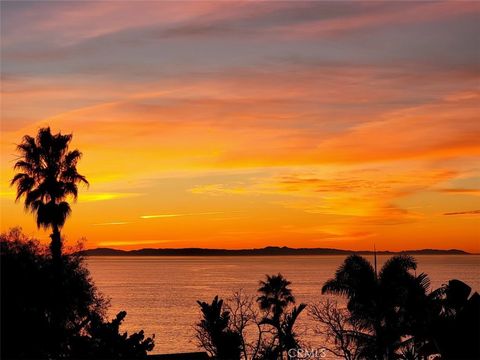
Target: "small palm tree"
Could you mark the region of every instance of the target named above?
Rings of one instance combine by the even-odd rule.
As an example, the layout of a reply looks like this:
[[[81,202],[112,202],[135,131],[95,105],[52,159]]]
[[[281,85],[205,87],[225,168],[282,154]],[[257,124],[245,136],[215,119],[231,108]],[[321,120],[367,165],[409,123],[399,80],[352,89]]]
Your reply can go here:
[[[358,335],[358,340],[369,352],[368,357],[377,360],[394,359],[396,350],[402,346],[402,337],[406,335],[412,335],[416,320],[414,315],[426,312],[425,308],[429,283],[427,276],[423,273],[417,276],[409,272],[416,269],[416,262],[413,257],[406,255],[394,256],[387,261],[378,274],[368,260],[358,255],[350,255],[337,270],[334,278],[327,281],[322,288],[322,293],[329,293],[346,296],[348,300],[347,305],[350,315],[350,321],[367,332]]]
[[[257,302],[262,310],[270,312],[272,315],[272,319],[279,320],[280,316],[288,305],[295,302],[295,299],[290,288],[288,286],[292,284],[280,274],[270,276],[266,275],[266,281],[260,281],[260,287],[258,291],[261,295],[257,298]]]
[[[278,344],[279,358],[283,358],[283,352],[286,344],[285,330],[290,330],[289,337],[290,343],[294,343],[295,337],[293,330],[293,326],[296,319],[305,306],[303,303],[299,310],[295,309],[291,315],[291,319],[283,319],[285,316],[285,311],[289,305],[295,303],[295,299],[289,286],[292,283],[280,274],[270,276],[266,274],[266,281],[260,281],[260,287],[257,291],[261,294],[257,299],[260,309],[266,313],[261,323],[271,325],[276,331],[276,336],[278,340]],[[285,324],[282,320],[286,320]]]
[[[240,359],[242,350],[242,341],[241,334],[230,328],[230,312],[224,309],[223,304],[223,300],[215,296],[211,304],[205,302],[197,301],[201,309],[203,318],[196,326],[197,334],[197,339],[202,347],[210,353],[210,355],[219,360],[233,360]]]
[[[69,151],[69,144],[72,138],[72,134],[62,135],[61,133],[53,134],[48,126],[39,130],[36,138],[26,135],[17,147],[20,157],[14,166],[14,170],[19,170],[12,179],[11,184],[17,186],[17,202],[23,195],[25,199],[25,208],[35,214],[38,228],[52,229],[50,249],[54,259],[60,259],[62,245],[60,231],[71,211],[70,205],[66,200],[70,196],[76,200],[78,193],[77,183],[88,184],[86,178],[78,173],[76,166],[82,154],[77,149]]]

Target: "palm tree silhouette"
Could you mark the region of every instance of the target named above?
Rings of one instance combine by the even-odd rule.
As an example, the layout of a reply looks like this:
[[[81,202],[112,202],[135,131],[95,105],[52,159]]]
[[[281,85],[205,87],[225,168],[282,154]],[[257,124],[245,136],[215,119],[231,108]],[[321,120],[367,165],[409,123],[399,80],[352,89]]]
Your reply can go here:
[[[415,320],[411,314],[419,313],[412,308],[426,302],[417,302],[413,299],[426,299],[429,281],[425,274],[415,275],[409,271],[416,269],[416,262],[413,257],[406,255],[395,256],[389,259],[383,266],[379,274],[375,270],[367,259],[357,255],[350,255],[337,270],[334,278],[327,281],[322,288],[322,293],[331,293],[348,297],[347,307],[351,315],[351,322],[360,326],[366,332],[355,334],[356,338],[369,353],[366,357],[378,360],[394,359],[396,350],[402,346],[402,336],[407,335]]]
[[[261,310],[265,311],[266,314],[262,321],[263,324],[268,324],[272,326],[276,329],[279,344],[278,349],[280,353],[280,358],[283,358],[283,352],[285,345],[285,341],[284,330],[290,330],[291,332],[294,323],[300,312],[304,309],[305,305],[302,303],[299,309],[294,309],[294,311],[291,315],[292,318],[287,320],[286,324],[282,324],[282,316],[289,305],[295,303],[295,299],[289,286],[292,283],[289,281],[280,274],[271,276],[266,275],[266,281],[260,281],[260,287],[257,291],[261,294],[257,299],[257,301]],[[294,336],[292,332],[291,339],[293,343]],[[287,327],[284,329],[284,325]]]
[[[431,337],[437,349],[445,359],[480,359],[480,347],[478,341],[480,337],[480,325],[478,319],[480,319],[480,295],[476,292],[472,292],[472,288],[464,282],[453,278],[441,287],[430,294],[431,303],[429,308],[434,314],[433,321],[429,324],[430,328],[428,333]]]
[[[295,302],[295,298],[292,294],[292,290],[288,286],[292,284],[280,274],[270,276],[266,274],[266,281],[260,281],[260,287],[258,291],[261,295],[257,298],[260,308],[265,311],[271,312],[273,320],[279,320],[280,316],[288,305]]]
[[[78,193],[77,183],[88,184],[86,178],[78,173],[76,167],[78,162],[82,155],[80,151],[76,150],[69,151],[69,144],[72,138],[71,134],[62,135],[61,133],[52,134],[50,128],[46,127],[39,130],[36,138],[27,135],[23,137],[22,141],[16,148],[21,154],[14,166],[14,170],[19,170],[11,181],[11,185],[16,185],[17,189],[16,201],[25,196],[25,208],[35,214],[38,228],[52,229],[50,250],[54,259],[60,259],[62,248],[60,231],[71,211],[70,204],[66,200],[70,195],[76,200]]]

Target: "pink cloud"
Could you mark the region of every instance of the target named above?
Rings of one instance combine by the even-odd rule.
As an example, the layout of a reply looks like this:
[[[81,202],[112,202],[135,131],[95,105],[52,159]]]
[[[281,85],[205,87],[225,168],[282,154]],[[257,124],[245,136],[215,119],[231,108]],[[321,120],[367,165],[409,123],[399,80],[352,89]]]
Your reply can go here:
[[[474,2],[445,2],[411,3],[407,6],[403,5],[394,9],[388,7],[385,9],[380,8],[359,12],[358,14],[331,19],[317,20],[296,25],[290,26],[278,27],[271,31],[280,33],[287,37],[305,37],[325,35],[325,36],[338,35],[344,33],[349,33],[363,29],[373,28],[398,24],[404,24],[430,21],[476,12],[480,12],[480,3]]]

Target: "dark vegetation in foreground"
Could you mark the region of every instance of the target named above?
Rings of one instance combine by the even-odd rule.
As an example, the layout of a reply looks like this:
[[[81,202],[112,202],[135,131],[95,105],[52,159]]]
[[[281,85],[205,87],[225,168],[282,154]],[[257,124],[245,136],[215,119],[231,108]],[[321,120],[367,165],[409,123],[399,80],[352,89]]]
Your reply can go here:
[[[338,296],[312,304],[297,304],[289,281],[280,274],[268,276],[262,281],[255,296],[238,291],[225,301],[216,297],[210,301],[198,301],[202,318],[196,325],[197,343],[214,359],[301,359],[304,349],[312,349],[296,326],[299,317],[309,316],[315,326],[317,356],[331,354],[347,360],[421,360],[433,355],[440,359],[480,359],[479,337],[480,296],[459,280],[452,280],[440,288],[430,292],[427,274],[415,274],[416,262],[411,256],[402,255],[391,257],[378,272],[366,259],[358,255],[351,255],[345,259],[332,278],[323,285],[322,293],[343,296],[346,301],[337,302]],[[76,254],[61,254],[60,263],[52,258],[51,251],[23,235],[18,228],[0,236],[1,292],[1,359],[120,359],[146,358],[154,346],[153,338],[145,338],[143,329],[130,335],[118,329],[126,314],[123,310],[112,320],[105,319],[108,303],[97,290],[80,256]]]
[[[351,255],[346,258],[333,277],[324,284],[321,293],[343,296],[346,301],[346,306],[330,299],[315,304],[295,306],[295,298],[290,287],[291,283],[280,274],[266,277],[260,284],[257,298],[237,291],[225,303],[216,296],[211,303],[199,302],[203,319],[197,324],[197,341],[213,357],[219,359],[286,359],[317,358],[332,356],[349,360],[373,360],[480,359],[480,296],[460,280],[451,280],[440,288],[429,293],[429,277],[423,273],[416,275],[416,260],[408,255],[399,255],[390,258],[379,271],[360,255]],[[306,312],[316,325],[314,330],[319,340],[316,349],[302,340],[301,334],[296,332],[295,324],[299,316]]]
[[[114,359],[123,358],[130,359],[146,357],[147,351],[153,350],[153,339],[144,337],[143,330],[130,335],[119,332],[119,327],[126,315],[125,311],[120,312],[113,320],[109,321],[105,317],[108,303],[95,288],[81,257],[74,255],[62,255],[59,259],[61,266],[57,268],[58,262],[53,260],[50,252],[35,241],[25,237],[19,229],[13,229],[8,233],[0,235],[1,295],[1,359],[58,359],[62,358],[81,359]]]
[[[330,353],[347,360],[423,360],[432,355],[448,360],[480,359],[480,296],[460,280],[454,280],[430,293],[427,274],[415,275],[416,261],[408,254],[392,256],[379,271],[360,255],[349,255],[332,278],[323,285],[322,293],[344,296],[347,302],[346,308],[331,300],[310,305],[302,304],[296,305],[290,282],[280,274],[268,276],[260,284],[257,297],[238,292],[226,302],[216,297],[210,302],[198,301],[202,318],[196,326],[198,343],[214,358],[236,360],[298,359],[305,358],[305,345],[295,327],[298,318],[307,312],[317,325],[315,330],[323,344],[316,358]],[[17,200],[24,197],[25,208],[34,214],[38,226],[52,230],[50,248],[46,249],[16,229],[0,236],[1,297],[1,359],[128,359],[145,358],[154,345],[152,338],[145,338],[143,331],[129,335],[118,330],[127,312],[121,311],[111,322],[106,319],[107,302],[97,290],[79,253],[65,254],[62,249],[61,229],[72,209],[66,199],[78,197],[78,183],[88,184],[86,178],[77,172],[76,166],[82,154],[77,150],[68,150],[72,135],[52,134],[49,128],[42,128],[35,138],[26,135],[18,146],[20,156],[14,167],[18,172],[11,181],[17,188]],[[286,251],[285,248],[266,248],[266,251]]]

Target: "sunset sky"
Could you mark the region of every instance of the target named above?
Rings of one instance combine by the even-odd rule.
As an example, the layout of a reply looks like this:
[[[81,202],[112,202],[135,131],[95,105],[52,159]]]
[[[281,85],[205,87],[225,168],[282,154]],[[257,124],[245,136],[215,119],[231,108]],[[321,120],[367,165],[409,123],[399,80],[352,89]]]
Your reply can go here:
[[[7,1],[1,0],[2,51],[1,56],[2,93],[1,116],[1,231],[20,224],[26,233],[47,242],[48,232],[36,229],[34,218],[15,202],[15,189],[9,186],[17,145],[25,134],[34,135],[40,127],[49,125],[54,132],[74,133],[72,146],[85,154],[77,169],[90,180],[90,188],[83,188],[62,233],[71,245],[85,237],[87,247],[139,248],[144,247],[195,247],[242,248],[270,246],[327,247],[350,249],[380,249],[457,248],[480,253],[480,1],[427,2],[259,2]]]

